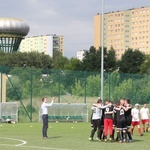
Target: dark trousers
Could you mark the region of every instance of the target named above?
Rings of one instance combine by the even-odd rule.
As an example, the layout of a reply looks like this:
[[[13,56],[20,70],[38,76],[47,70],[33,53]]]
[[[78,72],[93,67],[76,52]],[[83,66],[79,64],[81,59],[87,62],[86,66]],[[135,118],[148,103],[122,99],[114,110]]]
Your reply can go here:
[[[42,131],[43,137],[47,137],[47,133],[48,125],[48,115],[47,114],[43,114],[42,117],[43,122],[43,126]]]
[[[93,138],[96,131],[98,128],[97,136],[100,140],[101,136],[101,132],[102,132],[101,124],[101,120],[99,119],[95,120],[92,120],[93,124],[93,129],[92,129],[90,137]]]

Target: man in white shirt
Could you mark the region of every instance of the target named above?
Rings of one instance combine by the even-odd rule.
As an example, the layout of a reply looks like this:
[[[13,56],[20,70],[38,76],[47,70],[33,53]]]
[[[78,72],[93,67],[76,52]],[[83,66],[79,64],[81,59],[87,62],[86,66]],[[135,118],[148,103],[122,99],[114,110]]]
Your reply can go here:
[[[134,128],[136,125],[138,129],[138,133],[140,136],[144,136],[143,135],[141,132],[140,122],[139,113],[140,115],[139,106],[141,106],[137,103],[136,105],[135,103],[135,108],[134,108],[131,110],[132,120],[131,126],[132,124],[131,131],[132,135],[133,133]]]
[[[97,104],[93,104],[93,105],[91,109],[92,109],[92,114],[91,119],[93,127],[91,133],[89,140],[92,141],[93,141],[93,139],[94,135],[97,130],[98,127],[97,138],[99,140],[100,140],[100,136],[102,131],[101,128],[101,124],[102,110],[101,109],[102,105],[102,101],[103,100],[99,99],[97,100]]]
[[[144,131],[148,132],[149,124],[150,114],[149,113],[149,109],[148,109],[146,104],[144,104],[142,108],[140,110],[141,121],[143,126],[143,132],[146,132]]]
[[[51,103],[47,103],[47,98],[46,97],[42,98],[42,103],[41,108],[42,114],[43,126],[42,130],[43,138],[48,138],[47,134],[48,124],[48,106],[52,106],[54,99],[55,101],[55,95],[52,99]]]

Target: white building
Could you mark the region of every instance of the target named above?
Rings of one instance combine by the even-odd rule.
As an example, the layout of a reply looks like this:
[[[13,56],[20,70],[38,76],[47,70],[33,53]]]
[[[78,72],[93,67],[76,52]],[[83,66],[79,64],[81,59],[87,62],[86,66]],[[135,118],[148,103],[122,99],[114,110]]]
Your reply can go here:
[[[81,62],[82,61],[84,57],[84,52],[85,54],[86,50],[81,50],[77,52],[77,60],[78,58]]]
[[[58,51],[62,53],[63,56],[64,51],[64,47],[63,49],[64,43],[64,37],[59,35],[53,34],[49,34],[51,35],[44,35],[38,36],[28,37],[22,40],[21,45],[20,43],[19,51],[24,52],[38,52],[50,55],[52,58],[53,56],[53,52],[57,50]]]

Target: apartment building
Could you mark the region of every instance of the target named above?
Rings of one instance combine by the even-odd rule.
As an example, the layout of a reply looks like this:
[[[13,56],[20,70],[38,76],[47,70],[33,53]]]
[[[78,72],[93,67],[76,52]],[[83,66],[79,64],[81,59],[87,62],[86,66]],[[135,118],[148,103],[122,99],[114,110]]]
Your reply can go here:
[[[123,53],[129,48],[137,49],[146,54],[150,54],[150,7],[140,7],[142,8],[137,8],[129,9],[124,11],[110,12],[104,14],[104,45],[109,51],[110,47],[113,47],[116,52],[116,59],[120,59]],[[97,50],[101,45],[102,38],[101,37],[102,22],[101,24],[102,15],[101,14],[97,14],[94,18],[94,45]]]
[[[52,58],[53,56],[53,52],[57,50],[58,51],[62,53],[63,56],[64,50],[64,37],[60,35],[52,34],[48,35],[44,35],[38,36],[28,37],[22,40],[21,45],[20,43],[19,51],[24,52],[31,52],[33,51],[42,53],[42,52],[51,56]]]
[[[85,50],[79,50],[81,51],[77,51],[77,60],[78,58],[81,62],[83,60],[85,52],[87,51]]]

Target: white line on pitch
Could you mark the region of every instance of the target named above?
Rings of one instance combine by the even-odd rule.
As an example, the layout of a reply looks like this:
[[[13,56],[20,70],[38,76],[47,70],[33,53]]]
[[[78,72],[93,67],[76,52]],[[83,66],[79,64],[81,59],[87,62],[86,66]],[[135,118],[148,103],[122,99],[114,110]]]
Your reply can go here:
[[[21,148],[29,148],[38,149],[51,150],[68,150],[70,149],[57,148],[48,147],[44,147],[32,146],[21,146]]]
[[[36,149],[40,149],[43,150],[41,149],[48,150],[70,150],[68,149],[56,148],[44,147],[30,146],[19,146],[19,148],[29,148]],[[14,147],[13,146],[15,147],[17,145],[4,144],[0,144],[2,146]]]
[[[10,140],[17,141],[21,142],[21,144],[13,145],[16,146],[21,146],[27,144],[27,142],[23,140],[11,138],[0,137],[2,139]],[[1,145],[6,145],[4,144],[0,144]]]
[[[52,150],[69,150],[69,149],[55,148],[50,147],[52,148],[49,147],[45,147],[31,146],[26,146],[24,145],[28,143],[27,142],[23,140],[11,138],[0,137],[2,139],[10,140],[22,142],[23,143],[15,145],[5,144],[0,144],[2,146],[12,146],[10,147],[15,146],[22,148],[28,148],[39,149]]]

